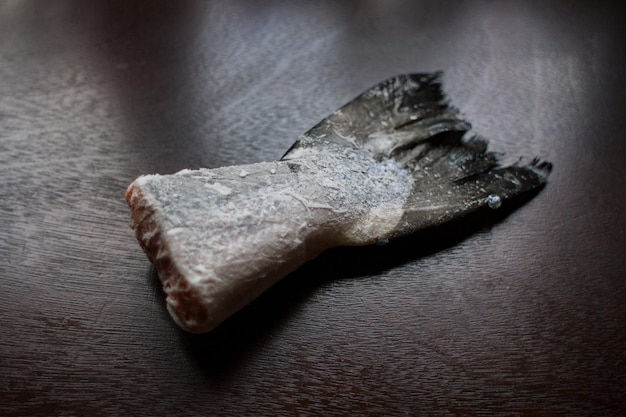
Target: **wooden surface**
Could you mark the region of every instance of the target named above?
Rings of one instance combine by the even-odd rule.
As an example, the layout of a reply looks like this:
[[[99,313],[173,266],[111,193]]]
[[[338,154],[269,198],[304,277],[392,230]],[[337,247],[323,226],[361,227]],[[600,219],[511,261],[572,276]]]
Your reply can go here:
[[[65,1],[3,0],[0,9],[0,415],[495,415],[618,415],[626,413],[626,128],[624,20],[619,2],[408,1],[318,2]],[[128,226],[129,212],[123,198],[125,187],[139,174],[279,159],[299,134],[374,83],[401,72],[445,70],[445,85],[451,99],[508,160],[541,155],[556,166],[547,187],[525,206],[379,247],[331,251],[300,269],[211,334],[194,337],[179,331],[166,312],[158,280]]]

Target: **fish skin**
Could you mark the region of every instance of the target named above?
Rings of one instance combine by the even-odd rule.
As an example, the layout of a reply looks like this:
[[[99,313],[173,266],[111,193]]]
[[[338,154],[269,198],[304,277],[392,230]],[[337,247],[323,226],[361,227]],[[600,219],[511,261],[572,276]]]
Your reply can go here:
[[[459,218],[484,207],[494,208],[517,196],[544,187],[552,165],[535,159],[527,165],[499,166],[495,153],[487,152],[487,141],[477,136],[466,137],[471,126],[456,109],[448,105],[441,90],[440,72],[396,76],[376,85],[333,113],[300,137],[279,161],[212,169],[186,170],[170,175],[149,175],[140,177],[127,188],[126,198],[131,209],[131,225],[141,246],[155,265],[166,295],[166,305],[174,320],[185,330],[195,333],[209,332],[297,267],[332,247],[364,245],[386,241]]]

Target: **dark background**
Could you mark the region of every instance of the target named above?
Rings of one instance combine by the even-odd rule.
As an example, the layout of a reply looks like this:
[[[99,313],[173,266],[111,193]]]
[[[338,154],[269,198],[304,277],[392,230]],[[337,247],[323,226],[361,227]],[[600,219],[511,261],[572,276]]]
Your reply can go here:
[[[625,19],[620,2],[522,1],[201,2],[181,1],[70,1],[0,0],[0,415],[497,415],[618,415],[626,412],[626,157],[626,76]],[[193,337],[179,330],[167,314],[157,277],[128,227],[129,211],[123,199],[125,188],[137,175],[278,159],[301,133],[371,85],[402,72],[445,70],[445,87],[452,101],[507,161],[540,156],[555,163],[548,186],[527,204],[512,212],[506,210],[379,247],[335,250],[302,267],[211,334]]]

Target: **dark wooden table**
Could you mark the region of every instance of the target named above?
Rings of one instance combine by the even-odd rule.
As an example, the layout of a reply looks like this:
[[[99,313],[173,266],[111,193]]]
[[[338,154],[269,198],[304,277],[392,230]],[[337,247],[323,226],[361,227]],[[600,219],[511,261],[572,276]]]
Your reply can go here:
[[[299,2],[81,1],[0,0],[0,415],[297,415],[623,415],[626,411],[626,76],[625,19],[619,2],[509,1]],[[167,314],[156,275],[128,227],[129,211],[124,201],[124,189],[137,175],[278,159],[299,134],[368,87],[399,72],[445,70],[445,87],[452,101],[507,159],[541,156],[555,163],[548,186],[526,205],[493,218],[473,218],[461,224],[379,247],[335,250],[304,266],[212,333],[196,337],[180,331]]]

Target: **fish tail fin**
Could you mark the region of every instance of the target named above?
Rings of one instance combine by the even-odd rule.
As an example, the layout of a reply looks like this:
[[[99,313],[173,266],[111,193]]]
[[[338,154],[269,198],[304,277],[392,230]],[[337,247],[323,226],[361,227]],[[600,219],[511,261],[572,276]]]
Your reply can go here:
[[[405,215],[412,229],[439,225],[454,218],[458,218],[484,207],[496,209],[509,200],[542,188],[545,184],[552,169],[551,163],[536,158],[523,165],[521,161],[509,166],[501,166],[498,161],[499,154],[487,151],[487,142],[484,138],[473,136],[468,139],[461,139],[454,136],[448,136],[427,142],[412,149],[402,156],[401,162],[412,170],[415,184],[407,206]]]

